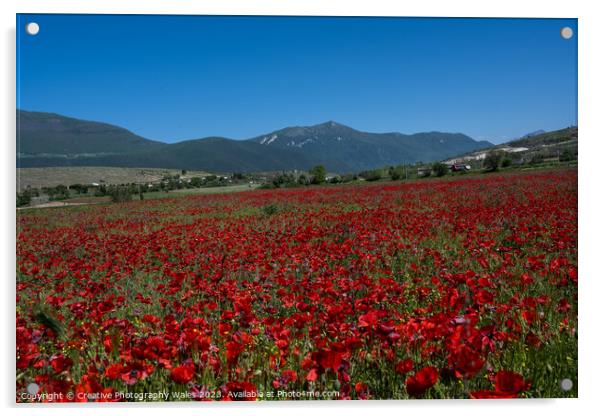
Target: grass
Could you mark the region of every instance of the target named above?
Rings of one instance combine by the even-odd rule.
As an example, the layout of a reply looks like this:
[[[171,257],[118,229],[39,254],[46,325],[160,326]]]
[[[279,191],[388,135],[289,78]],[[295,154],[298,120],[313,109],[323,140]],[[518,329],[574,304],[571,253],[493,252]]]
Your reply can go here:
[[[166,175],[171,175],[182,174],[181,170],[171,169],[145,168],[101,167],[46,167],[44,168],[17,168],[17,189],[20,190],[31,186],[32,188],[51,187],[62,185],[101,183],[104,182],[108,184],[143,183],[147,183],[159,181]],[[191,177],[196,176],[206,176],[210,174],[203,171],[188,171],[185,176]]]

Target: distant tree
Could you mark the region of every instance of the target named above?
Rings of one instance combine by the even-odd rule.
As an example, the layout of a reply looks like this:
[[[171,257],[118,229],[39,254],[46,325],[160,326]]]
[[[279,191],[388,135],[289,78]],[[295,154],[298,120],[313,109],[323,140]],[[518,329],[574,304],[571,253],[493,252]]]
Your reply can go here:
[[[371,170],[360,172],[359,176],[363,178],[367,181],[376,181],[381,179],[382,178],[382,174],[381,170],[375,169],[376,170]]]
[[[204,182],[203,178],[199,177],[193,177],[190,179],[190,183],[191,187],[198,188],[202,186]]]
[[[110,195],[112,202],[118,203],[121,202],[131,201],[133,193],[129,186],[113,186],[109,188],[108,193]]]
[[[389,170],[389,177],[393,180],[398,180],[402,178],[403,176],[404,171],[402,166],[398,166],[394,167],[390,167]]]
[[[300,185],[309,185],[310,183],[310,179],[303,173],[301,174],[300,174],[297,180],[297,183]]]
[[[239,180],[243,180],[245,179],[245,175],[244,174],[239,172],[234,172],[232,176],[232,179]]]
[[[297,183],[293,174],[284,172],[275,177],[272,182],[274,186],[278,188],[287,187],[293,187],[298,184]]]
[[[187,170],[186,169],[182,169],[181,171],[181,175],[183,176],[187,174]]]
[[[565,149],[559,156],[559,161],[562,162],[566,162],[571,161],[576,159],[576,155],[569,149]]]
[[[30,204],[31,200],[31,196],[29,192],[25,191],[20,193],[18,192],[16,195],[16,206],[19,207],[25,206]]]
[[[540,164],[544,162],[544,155],[540,153],[536,153],[538,154],[534,154],[529,161],[530,166],[531,165],[535,165]]]
[[[326,176],[326,168],[322,165],[317,165],[312,168],[309,172],[312,177],[311,182],[313,184],[320,184],[325,182]]]
[[[499,168],[501,164],[503,156],[502,152],[496,151],[492,151],[487,154],[483,162],[483,164],[484,168],[488,171],[497,171]]]
[[[49,187],[43,188],[43,192],[47,194],[49,196],[49,200],[53,201],[67,199],[69,196],[69,192],[68,188],[64,185],[59,185],[55,187]]]
[[[510,157],[506,155],[507,156],[504,156],[501,163],[501,167],[506,168],[511,166],[513,162],[511,158]]]
[[[357,175],[353,174],[346,174],[341,177],[341,182],[346,183],[346,182],[350,182],[356,180],[357,180]]]
[[[74,191],[78,194],[88,193],[87,192],[88,190],[88,186],[87,185],[77,184],[73,184],[69,186],[69,189]]]
[[[448,166],[440,162],[437,162],[432,165],[432,170],[437,177],[441,177],[447,174],[448,172]]]

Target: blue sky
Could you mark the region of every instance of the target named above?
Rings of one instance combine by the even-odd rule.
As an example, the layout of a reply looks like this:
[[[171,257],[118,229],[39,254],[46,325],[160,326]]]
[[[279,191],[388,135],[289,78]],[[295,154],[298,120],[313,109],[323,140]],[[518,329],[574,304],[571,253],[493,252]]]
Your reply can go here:
[[[459,132],[498,143],[540,129],[551,130],[577,124],[577,19],[469,19],[289,17],[52,15],[17,15],[17,107],[25,110],[47,111],[85,119],[102,121],[122,126],[146,138],[170,142],[216,135],[237,139],[249,138],[291,125],[310,125],[333,120],[364,131],[409,133],[427,131]],[[37,36],[25,34],[25,25],[33,20],[41,26]],[[560,29],[569,25],[576,35],[568,41],[560,36]]]

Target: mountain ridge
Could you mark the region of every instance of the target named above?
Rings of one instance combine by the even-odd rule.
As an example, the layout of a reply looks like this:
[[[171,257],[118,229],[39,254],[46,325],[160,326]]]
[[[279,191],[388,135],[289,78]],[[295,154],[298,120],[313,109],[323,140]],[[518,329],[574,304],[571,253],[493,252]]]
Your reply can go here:
[[[330,171],[343,172],[358,171],[393,164],[434,161],[491,146],[488,141],[477,141],[461,133],[429,132],[403,134],[398,132],[382,133],[363,132],[331,120],[311,126],[291,126],[248,139],[238,140],[214,136],[168,143],[146,139],[118,126],[100,122],[82,120],[53,113],[30,112],[25,110],[17,110],[18,167],[77,166],[153,167],[210,170],[220,172],[307,169],[316,164],[324,164]]]

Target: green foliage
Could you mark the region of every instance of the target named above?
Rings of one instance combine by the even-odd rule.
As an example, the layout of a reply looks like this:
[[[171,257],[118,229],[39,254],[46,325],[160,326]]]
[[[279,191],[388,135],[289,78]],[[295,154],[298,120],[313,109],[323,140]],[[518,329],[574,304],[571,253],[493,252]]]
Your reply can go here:
[[[382,174],[381,170],[367,170],[369,171],[364,171],[359,174],[359,176],[363,178],[367,181],[376,181],[381,179],[382,178]]]
[[[533,166],[533,165],[537,165],[543,163],[544,161],[544,155],[540,153],[535,153],[537,154],[532,155],[531,159],[529,160],[529,164]]]
[[[308,185],[311,183],[310,178],[308,178],[303,172],[299,177],[297,181],[298,184],[301,185]]]
[[[326,174],[326,168],[322,165],[318,165],[311,168],[309,172],[312,178],[311,181],[312,184],[320,184],[325,182]]]
[[[205,180],[201,177],[192,177],[189,182],[190,186],[194,187],[195,188],[202,187],[205,182]]]
[[[64,331],[63,325],[54,315],[51,311],[49,306],[45,304],[35,304],[33,310],[33,315],[36,320],[41,324],[47,328],[53,331],[57,337],[61,337]]]
[[[564,149],[564,151],[560,154],[559,159],[560,162],[566,162],[576,160],[576,158],[577,158],[575,153],[569,149]]]
[[[284,188],[293,187],[297,186],[297,181],[295,180],[295,176],[291,173],[287,173],[283,172],[275,177],[272,182],[275,187],[278,188]]]
[[[269,204],[262,207],[262,213],[266,216],[270,216],[275,214],[279,211],[279,207],[277,205],[273,204]]]
[[[21,193],[17,192],[16,197],[16,205],[17,207],[21,207],[29,205],[31,201],[31,194],[27,191],[25,191]]]
[[[448,172],[448,167],[444,164],[440,162],[439,162],[432,164],[432,170],[437,177],[441,177],[447,174]]]
[[[400,165],[401,166],[390,167],[389,170],[389,176],[392,180],[396,180],[403,179],[405,175],[405,167]]]
[[[488,171],[497,171],[501,165],[502,160],[504,156],[503,152],[497,151],[490,151],[486,156],[483,163],[484,168]]]
[[[242,173],[238,172],[234,172],[232,176],[232,179],[237,180],[244,180],[246,179],[246,175]]]
[[[111,197],[112,202],[117,203],[124,202],[132,200],[133,190],[128,186],[113,186],[109,188],[108,193]]]
[[[353,182],[351,181],[357,180],[357,175],[355,174],[346,174],[341,176],[341,182],[344,183]]]
[[[69,186],[69,189],[77,193],[78,194],[87,194],[88,190],[88,186],[87,185],[79,184],[73,184]]]

